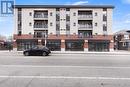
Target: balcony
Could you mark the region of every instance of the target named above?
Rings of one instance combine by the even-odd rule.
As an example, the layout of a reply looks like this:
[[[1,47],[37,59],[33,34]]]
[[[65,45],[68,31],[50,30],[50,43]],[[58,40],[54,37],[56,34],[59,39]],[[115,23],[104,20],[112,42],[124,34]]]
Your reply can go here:
[[[78,11],[78,20],[93,20],[93,18],[92,11]]]
[[[34,20],[48,20],[48,12],[46,11],[35,11],[34,14]]]
[[[48,20],[48,15],[34,15],[34,20]]]
[[[93,16],[91,15],[78,15],[78,20],[93,20]]]
[[[85,25],[80,25],[79,23],[78,30],[93,30],[93,29],[92,25],[87,24]]]
[[[48,31],[35,31],[34,34],[34,38],[47,38],[48,36]]]
[[[34,25],[34,30],[48,30],[48,25],[46,24],[42,25]]]
[[[92,34],[92,30],[78,30],[78,37],[81,38],[93,38]]]

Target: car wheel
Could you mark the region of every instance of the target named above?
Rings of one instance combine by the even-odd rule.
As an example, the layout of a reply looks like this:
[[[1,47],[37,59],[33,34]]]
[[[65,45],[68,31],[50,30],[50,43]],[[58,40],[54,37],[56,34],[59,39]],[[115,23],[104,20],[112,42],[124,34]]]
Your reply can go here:
[[[42,55],[45,56],[48,54],[45,52],[43,52]]]
[[[25,56],[29,56],[29,52],[25,52],[24,54]]]

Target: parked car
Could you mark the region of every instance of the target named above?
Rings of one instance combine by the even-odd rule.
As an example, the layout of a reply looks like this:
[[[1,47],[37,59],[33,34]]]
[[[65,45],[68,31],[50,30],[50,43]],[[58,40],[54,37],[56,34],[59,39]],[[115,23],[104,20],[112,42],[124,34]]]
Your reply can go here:
[[[51,53],[50,49],[46,48],[48,47],[42,46],[36,46],[27,50],[23,51],[23,54],[26,56],[38,56],[38,55],[42,56],[46,56],[50,54]]]

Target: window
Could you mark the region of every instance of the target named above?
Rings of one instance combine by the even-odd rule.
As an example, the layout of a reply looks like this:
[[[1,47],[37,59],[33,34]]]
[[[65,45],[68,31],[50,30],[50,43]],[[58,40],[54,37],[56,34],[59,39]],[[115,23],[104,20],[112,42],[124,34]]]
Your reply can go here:
[[[20,31],[18,31],[18,35],[21,35],[23,33]]]
[[[74,11],[73,16],[76,16],[76,13]]]
[[[103,31],[107,31],[107,25],[105,24],[103,24]]]
[[[97,12],[95,12],[95,16],[97,16]]]
[[[98,35],[98,33],[95,33],[95,35]]]
[[[103,8],[103,11],[107,11],[107,8]]]
[[[52,16],[52,12],[50,12],[50,16]]]
[[[57,8],[56,7],[56,11],[59,11],[61,9]]]
[[[32,26],[32,23],[30,21],[29,26]]]
[[[32,16],[32,13],[30,11],[29,16]]]
[[[124,35],[124,39],[129,39],[129,35]]]
[[[107,21],[107,15],[105,14],[103,14],[103,21]]]
[[[66,8],[66,11],[70,11],[70,8]]]
[[[76,26],[76,23],[74,23],[73,26]]]
[[[95,26],[97,26],[97,23],[95,23]]]
[[[124,41],[122,45],[125,47],[127,45],[126,41],[125,43]]]
[[[51,21],[50,26],[53,26],[52,22]]]

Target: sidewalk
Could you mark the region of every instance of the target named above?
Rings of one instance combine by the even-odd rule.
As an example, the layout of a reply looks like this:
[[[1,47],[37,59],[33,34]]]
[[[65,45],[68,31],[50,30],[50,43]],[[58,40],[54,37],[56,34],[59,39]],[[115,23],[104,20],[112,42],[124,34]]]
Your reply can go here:
[[[122,54],[126,55],[130,55],[130,51],[119,51],[105,52],[92,52],[78,51],[52,51],[53,54],[119,54],[124,55]]]
[[[125,51],[121,50],[119,51],[118,49],[117,51],[107,52],[92,52],[78,51],[51,51],[52,54],[112,54],[115,55],[113,54],[119,55],[117,54],[122,55],[130,55],[130,51]],[[12,54],[16,54],[16,53],[20,54],[24,52],[22,51],[10,51],[10,52],[7,50],[3,51],[0,51],[1,54],[3,52],[4,53],[8,52]]]

